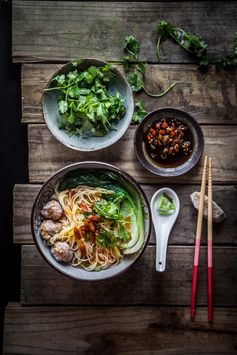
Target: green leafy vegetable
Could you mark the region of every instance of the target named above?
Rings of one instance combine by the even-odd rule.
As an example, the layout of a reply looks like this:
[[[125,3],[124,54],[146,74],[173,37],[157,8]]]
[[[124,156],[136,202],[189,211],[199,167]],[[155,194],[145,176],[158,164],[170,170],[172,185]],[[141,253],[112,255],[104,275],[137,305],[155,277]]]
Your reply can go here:
[[[121,216],[130,214],[132,218],[131,233],[131,239],[127,243],[123,244],[123,248],[126,249],[125,254],[134,253],[140,249],[144,241],[144,216],[140,198],[138,193],[120,176],[112,172],[105,171],[89,172],[91,171],[86,172],[81,169],[79,169],[67,174],[64,179],[60,182],[57,188],[58,192],[68,189],[75,188],[82,185],[97,187],[101,187],[114,192],[114,194],[104,194],[103,197],[104,201],[95,204],[95,208],[96,212],[105,217],[116,221],[118,228],[117,238],[121,238],[122,235],[123,242],[128,240],[128,236],[124,230],[123,225],[120,225],[121,221]],[[109,234],[103,234],[100,238],[101,243],[107,243],[110,238]],[[112,244],[115,239],[112,238]]]
[[[164,20],[160,20],[157,27],[156,31],[159,36],[157,44],[157,56],[160,60],[160,44],[163,39],[169,38],[173,40],[177,43],[184,49],[190,53],[191,55],[197,59],[199,66],[201,70],[207,70],[209,62],[208,58],[207,53],[208,44],[199,36],[195,34],[190,34],[186,32],[182,29],[176,27],[170,23]]]
[[[131,62],[136,62],[138,58],[138,54],[140,47],[139,41],[132,35],[128,35],[130,36],[125,37],[124,42],[124,53],[123,62],[125,71],[127,71]]]
[[[235,67],[237,64],[237,32],[235,33],[234,46],[233,51],[224,55],[216,61],[216,68],[219,70],[223,69],[227,69]]]
[[[171,197],[164,193],[163,194],[163,195],[158,198],[157,203],[157,207],[156,205],[157,210],[160,215],[170,215],[174,213],[176,209],[175,210],[175,206]]]
[[[122,223],[118,221],[117,223],[118,227],[117,237],[123,240],[124,241],[128,241],[130,238],[129,234],[123,223]]]
[[[135,69],[135,71],[130,73],[127,75],[127,79],[131,87],[132,91],[136,93],[142,91],[142,90],[149,96],[159,98],[157,97],[161,97],[168,93],[176,84],[176,82],[172,83],[165,91],[157,94],[154,94],[149,91],[145,88],[144,79],[144,74],[140,71],[137,69]]]
[[[130,85],[133,92],[138,92],[144,89],[144,82],[142,77],[137,70],[133,72],[131,72],[127,75],[127,79]]]
[[[104,247],[113,248],[119,245],[120,241],[118,238],[113,235],[114,234],[105,230],[101,230],[99,235],[97,236],[96,241],[96,242],[99,246]]]
[[[144,117],[145,117],[148,112],[145,110],[144,103],[141,101],[137,101],[135,104],[134,115],[133,113],[133,118],[132,118],[134,122],[141,122]]]
[[[120,212],[121,208],[121,204],[124,199],[124,192],[122,191],[115,191],[114,194],[108,196],[107,200],[106,199],[107,196],[104,196],[105,200],[103,200],[96,202],[94,208],[96,212],[100,215],[109,219],[118,220],[121,216]]]
[[[130,85],[133,92],[137,93],[143,90],[146,94],[152,97],[159,97],[163,96],[167,93],[173,88],[176,83],[172,83],[164,92],[158,94],[154,94],[150,92],[145,88],[144,79],[145,73],[146,63],[140,62],[135,65],[134,66],[134,62],[137,62],[140,46],[139,42],[134,36],[130,35],[130,36],[125,37],[124,44],[124,50],[125,54],[123,58],[123,63],[125,71],[127,74],[127,79]]]
[[[110,94],[108,90],[108,85],[113,76],[113,69],[109,64],[102,67],[98,67],[92,66],[83,71],[74,70],[67,73],[56,76],[53,80],[51,87],[44,91],[49,92],[55,90],[57,91],[58,108],[60,113],[58,124],[59,128],[64,130],[70,135],[74,134],[78,136],[85,135],[102,136],[112,129],[116,129],[113,124],[121,119],[124,115],[126,111],[124,104],[124,98],[117,91],[114,96]],[[77,65],[76,61],[73,65]]]

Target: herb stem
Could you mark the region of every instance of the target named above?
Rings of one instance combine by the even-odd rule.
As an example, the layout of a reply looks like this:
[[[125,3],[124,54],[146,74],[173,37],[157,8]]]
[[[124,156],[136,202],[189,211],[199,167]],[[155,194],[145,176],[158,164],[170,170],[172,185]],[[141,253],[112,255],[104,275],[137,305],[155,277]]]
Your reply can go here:
[[[65,91],[63,90],[67,89],[72,86],[76,84],[72,82],[72,83],[69,84],[65,86],[61,87],[53,87],[44,89],[44,91],[46,91],[58,90]]]
[[[144,92],[151,97],[161,97],[168,93],[176,84],[176,82],[173,82],[165,91],[159,94],[153,94],[148,91],[147,90],[144,86],[143,88]]]
[[[126,47],[127,52],[131,54],[134,58],[134,61],[137,61],[137,54],[134,53],[127,48]]]
[[[42,91],[46,92],[55,90],[59,90],[64,91],[64,87],[53,87],[51,88],[47,88]]]
[[[156,50],[158,61],[160,61],[160,49],[161,35],[158,39],[157,46],[156,45]]]

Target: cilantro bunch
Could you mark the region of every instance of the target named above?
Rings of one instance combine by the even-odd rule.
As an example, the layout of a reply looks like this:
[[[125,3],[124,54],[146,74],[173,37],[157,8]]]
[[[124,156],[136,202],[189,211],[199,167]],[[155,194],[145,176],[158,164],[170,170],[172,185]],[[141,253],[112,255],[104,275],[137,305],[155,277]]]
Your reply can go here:
[[[211,62],[210,57],[208,50],[208,43],[199,36],[195,34],[188,33],[182,29],[174,26],[173,24],[164,20],[160,20],[157,26],[156,31],[159,36],[157,44],[157,56],[160,60],[160,45],[162,41],[166,39],[170,39],[177,43],[181,47],[189,53],[197,62],[201,71],[207,71],[210,63],[215,64],[217,70],[235,68],[237,64],[237,33],[235,33],[234,46],[233,50],[230,52],[225,54],[220,57],[214,58]]]
[[[166,90],[160,93],[150,93],[145,86],[145,75],[146,63],[142,62],[138,62],[138,55],[140,48],[140,44],[136,37],[130,35],[125,37],[124,42],[124,49],[123,64],[127,79],[133,92],[138,93],[143,91],[149,96],[154,98],[158,98],[163,96],[169,92],[175,85],[175,82],[170,85]],[[133,117],[133,122],[140,122],[144,117],[147,113],[144,106],[144,103],[138,100],[135,104],[135,109]]]
[[[201,37],[195,34],[190,34],[180,28],[176,27],[170,23],[164,20],[160,20],[157,27],[156,31],[159,36],[157,44],[157,54],[158,60],[160,57],[160,45],[161,41],[167,38],[171,39],[181,46],[184,49],[197,59],[199,66],[201,70],[205,70],[209,63],[207,52],[208,44],[204,41],[203,41]]]
[[[124,51],[125,53],[123,58],[124,68],[126,73],[127,79],[130,85],[133,92],[137,93],[143,90],[148,96],[155,97],[159,97],[164,96],[167,92],[171,90],[176,83],[171,84],[164,92],[158,93],[152,93],[147,90],[145,86],[144,77],[145,75],[146,63],[142,62],[137,63],[136,62],[134,66],[134,61],[137,62],[138,58],[138,54],[140,49],[140,45],[138,40],[134,36],[130,35],[130,36],[125,37],[124,44]]]
[[[109,83],[113,76],[113,71],[111,65],[107,65],[100,67],[91,66],[86,70],[80,72],[77,68],[78,63],[74,62],[75,69],[65,74],[57,75],[53,80],[50,88],[44,90],[47,92],[54,90],[58,91],[57,101],[60,114],[58,121],[58,127],[66,131],[69,135],[86,136],[104,136],[110,129],[117,129],[113,124],[124,116],[126,109],[123,103],[125,99],[117,91],[114,96],[110,94],[108,89]]]

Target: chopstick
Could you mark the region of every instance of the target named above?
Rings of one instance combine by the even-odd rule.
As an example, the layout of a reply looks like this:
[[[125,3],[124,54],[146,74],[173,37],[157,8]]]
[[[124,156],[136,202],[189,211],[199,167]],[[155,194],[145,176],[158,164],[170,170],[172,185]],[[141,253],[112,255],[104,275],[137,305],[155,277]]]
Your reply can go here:
[[[212,284],[213,274],[212,269],[213,271],[212,264],[212,161],[210,157],[209,159],[209,163],[208,182],[208,225],[207,229],[208,243],[208,321],[212,323],[213,317],[213,293]]]
[[[206,177],[207,165],[207,156],[205,156],[203,172],[202,179],[200,197],[198,215],[197,225],[196,232],[196,239],[195,246],[194,263],[193,267],[192,284],[191,299],[190,316],[191,320],[194,320],[196,304],[197,281],[198,277],[198,267],[199,263],[200,247],[201,236],[203,217],[204,200],[205,194]]]

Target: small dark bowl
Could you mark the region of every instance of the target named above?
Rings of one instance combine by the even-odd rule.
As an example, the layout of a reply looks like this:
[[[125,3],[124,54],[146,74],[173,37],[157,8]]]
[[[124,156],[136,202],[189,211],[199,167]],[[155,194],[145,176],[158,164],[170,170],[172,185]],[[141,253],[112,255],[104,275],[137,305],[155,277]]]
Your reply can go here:
[[[173,108],[161,108],[148,113],[142,121],[138,126],[135,133],[134,142],[134,148],[139,161],[147,170],[156,175],[167,177],[178,176],[183,174],[189,171],[197,164],[201,157],[203,152],[204,146],[204,138],[202,130],[200,126],[197,122],[192,116],[185,112],[181,110]],[[187,126],[190,132],[192,140],[192,152],[190,156],[184,161],[179,163],[167,165],[165,164],[160,164],[151,158],[146,150],[144,139],[144,135],[148,128],[148,126],[160,120],[164,117],[170,119],[172,118],[177,119]]]

